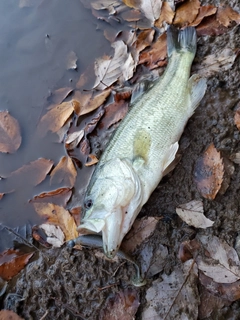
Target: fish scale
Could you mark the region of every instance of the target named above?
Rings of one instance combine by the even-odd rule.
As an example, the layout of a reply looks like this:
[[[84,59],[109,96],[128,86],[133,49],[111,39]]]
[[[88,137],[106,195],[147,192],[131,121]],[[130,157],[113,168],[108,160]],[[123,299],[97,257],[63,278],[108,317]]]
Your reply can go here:
[[[169,62],[163,76],[131,106],[130,111],[117,129],[100,159],[93,174],[85,196],[85,208],[83,212],[83,218],[78,230],[82,233],[98,233],[102,235],[104,253],[110,258],[113,258],[117,252],[124,237],[131,227],[135,219],[166,171],[174,159],[178,148],[178,141],[188,120],[201,100],[206,90],[206,80],[194,75],[189,79],[191,65],[196,51],[196,31],[192,26],[178,32],[170,26],[167,33],[168,53]]]

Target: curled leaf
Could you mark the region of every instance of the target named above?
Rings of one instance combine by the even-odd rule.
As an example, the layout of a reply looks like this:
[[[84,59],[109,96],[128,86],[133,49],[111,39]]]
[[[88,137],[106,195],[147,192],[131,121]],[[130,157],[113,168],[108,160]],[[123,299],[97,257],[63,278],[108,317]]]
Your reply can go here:
[[[88,155],[88,156],[90,159],[90,161],[86,162],[85,165],[87,167],[91,166],[95,164],[99,161],[95,155],[91,154]]]
[[[186,0],[177,8],[173,24],[179,27],[181,27],[189,25],[195,20],[198,14],[200,7],[201,4],[199,0]]]
[[[202,196],[208,199],[213,200],[216,196],[221,187],[222,181],[223,181],[224,169],[223,163],[220,154],[216,149],[213,144],[210,144],[206,151],[204,153],[198,160],[195,167],[195,180],[197,184],[198,189]]]
[[[193,226],[196,228],[205,228],[210,227],[212,226],[214,222],[204,216],[203,203],[202,201],[193,200],[188,203],[180,205],[176,208],[176,212],[180,217],[183,221],[185,221],[188,225]]]
[[[212,15],[216,13],[217,9],[215,6],[211,5],[206,5],[208,6],[201,6],[199,9],[199,10],[198,14],[196,18],[190,25],[193,26],[198,26],[204,18]]]
[[[0,152],[9,153],[13,153],[17,151],[21,144],[22,139],[21,136],[19,122],[6,111],[0,111]]]

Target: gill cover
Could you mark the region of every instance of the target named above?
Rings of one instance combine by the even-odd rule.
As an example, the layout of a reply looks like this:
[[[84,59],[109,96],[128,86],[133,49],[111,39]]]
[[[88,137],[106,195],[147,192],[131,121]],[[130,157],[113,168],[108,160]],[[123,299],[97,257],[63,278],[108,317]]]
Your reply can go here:
[[[82,222],[78,229],[80,233],[86,231],[94,233],[102,233],[103,245],[104,252],[109,258],[113,258],[118,250],[122,241],[122,240],[128,231],[140,210],[142,205],[142,185],[140,180],[132,165],[131,161],[127,159],[121,159],[117,158],[107,162],[98,168],[95,178],[94,183],[89,186],[85,200],[86,206]]]

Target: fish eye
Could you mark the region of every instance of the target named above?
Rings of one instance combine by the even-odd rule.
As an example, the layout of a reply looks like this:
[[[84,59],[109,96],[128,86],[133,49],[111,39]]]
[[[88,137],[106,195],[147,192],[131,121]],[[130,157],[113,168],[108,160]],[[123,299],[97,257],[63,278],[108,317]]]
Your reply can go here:
[[[92,207],[93,203],[91,199],[89,199],[85,201],[84,206],[86,209],[90,209]]]

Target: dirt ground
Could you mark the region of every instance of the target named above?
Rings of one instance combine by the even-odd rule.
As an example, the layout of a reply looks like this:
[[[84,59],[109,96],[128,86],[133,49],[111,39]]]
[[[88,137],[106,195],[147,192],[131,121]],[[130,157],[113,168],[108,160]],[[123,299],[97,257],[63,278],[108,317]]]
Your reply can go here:
[[[155,251],[160,244],[167,246],[169,253],[163,272],[170,274],[175,266],[179,264],[178,253],[180,243],[186,240],[194,238],[196,234],[214,235],[226,241],[229,245],[234,247],[240,228],[240,201],[239,197],[240,185],[240,168],[238,164],[234,164],[234,172],[230,180],[229,186],[224,194],[220,194],[212,201],[202,198],[198,191],[194,178],[195,168],[198,158],[205,150],[209,144],[213,142],[215,146],[228,159],[233,153],[240,152],[240,133],[234,123],[234,113],[240,100],[239,82],[240,78],[239,56],[231,69],[225,72],[221,72],[207,81],[207,92],[200,105],[189,121],[180,140],[180,148],[181,160],[173,172],[164,178],[154,192],[138,217],[150,216],[163,218],[158,224],[154,233],[147,241],[152,243]],[[134,289],[130,281],[135,269],[129,263],[111,262],[96,256],[96,250],[83,249],[79,251],[65,247],[58,249],[44,249],[39,252],[39,259],[29,264],[9,286],[1,305],[14,311],[25,319],[98,319],[99,315],[107,304],[109,298],[121,288]],[[206,216],[215,222],[213,226],[205,230],[195,229],[184,223],[175,213],[175,207],[180,204],[194,200],[202,199],[204,204],[204,211]],[[216,37],[202,37],[199,41],[195,62],[200,63],[205,56],[226,47],[240,48],[240,27],[236,27],[227,33]],[[236,301],[228,306],[214,311],[211,317],[203,319],[233,320],[240,318],[240,302]],[[158,274],[148,280],[147,286],[135,289],[140,299],[140,305],[137,312],[136,319],[141,319],[141,314],[146,302],[145,295],[153,280],[162,275]],[[145,241],[138,249],[134,258],[141,264],[139,257],[146,244]],[[240,11],[239,2],[233,0],[224,2]],[[218,5],[218,0],[210,2]]]

